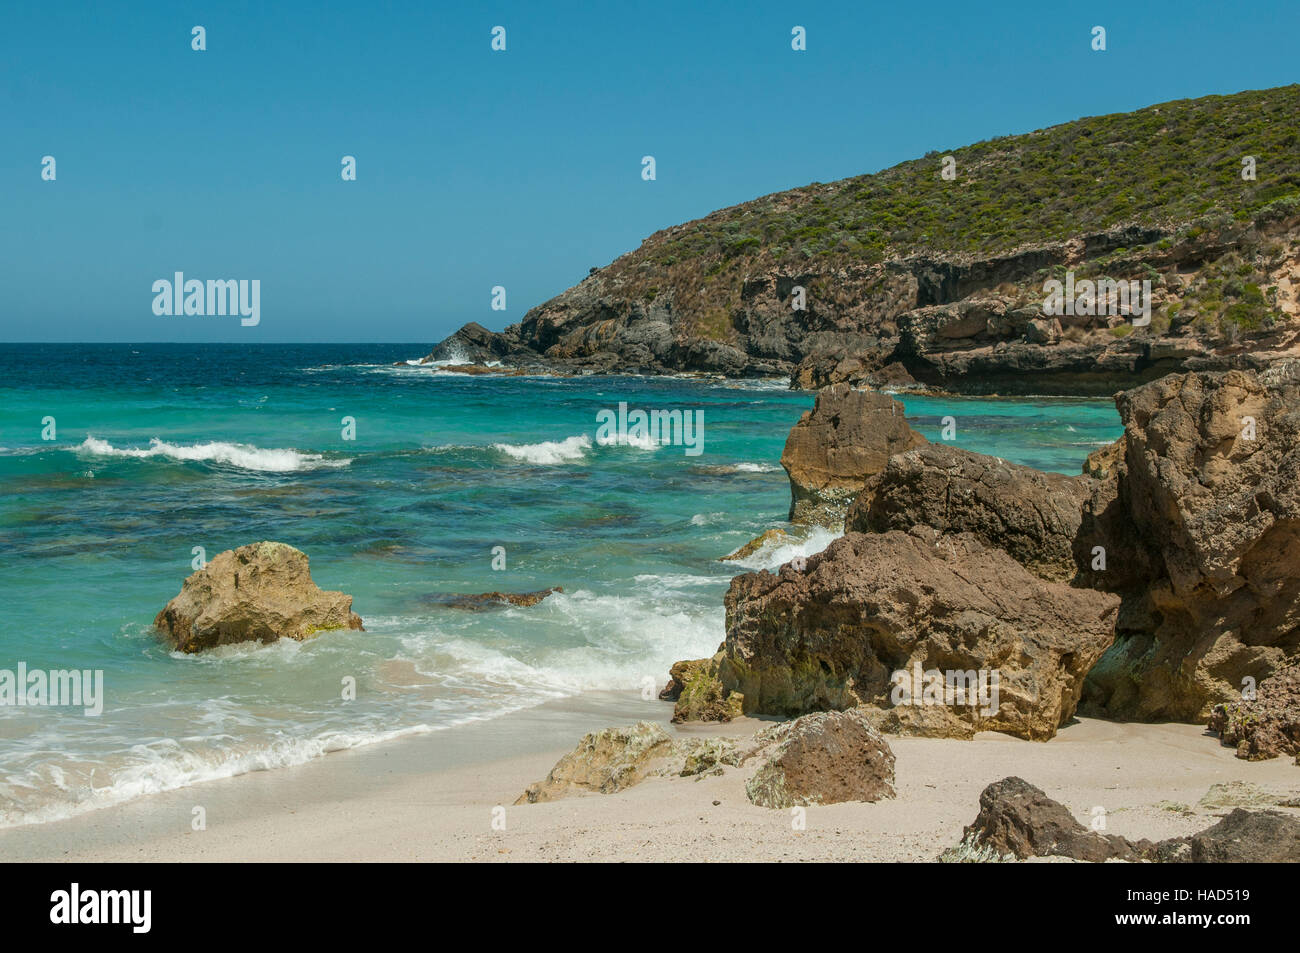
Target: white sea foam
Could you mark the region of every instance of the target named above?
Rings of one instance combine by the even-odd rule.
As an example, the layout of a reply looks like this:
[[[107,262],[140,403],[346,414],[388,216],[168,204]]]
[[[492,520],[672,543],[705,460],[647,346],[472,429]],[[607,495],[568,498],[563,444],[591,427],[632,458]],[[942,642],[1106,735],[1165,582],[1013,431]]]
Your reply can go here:
[[[532,444],[521,444],[497,443],[492,446],[513,459],[537,465],[555,465],[573,462],[583,459],[592,445],[591,438],[584,434],[569,437],[561,441],[548,441]]]
[[[187,445],[169,443],[158,438],[151,439],[148,448],[117,448],[107,441],[89,435],[75,450],[79,453],[103,457],[146,459],[161,458],[185,462],[199,462],[223,464],[254,471],[269,472],[290,472],[328,467],[344,467],[352,463],[351,459],[326,459],[322,454],[306,453],[291,449],[265,449],[250,445],[224,442],[210,442]]]
[[[762,546],[748,557],[735,561],[734,565],[755,570],[776,570],[782,565],[798,557],[807,557],[821,552],[835,540],[843,536],[843,531],[834,531],[821,527],[811,527],[804,535],[782,540],[765,542]]]

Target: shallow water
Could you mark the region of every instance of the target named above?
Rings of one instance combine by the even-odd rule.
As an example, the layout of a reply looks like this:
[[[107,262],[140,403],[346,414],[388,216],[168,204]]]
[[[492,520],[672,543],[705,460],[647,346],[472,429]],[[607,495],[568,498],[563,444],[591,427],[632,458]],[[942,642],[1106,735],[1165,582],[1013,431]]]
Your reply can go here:
[[[0,563],[9,621],[0,637],[0,669],[103,669],[106,700],[99,718],[68,708],[0,707],[0,826],[50,819],[209,778],[302,762],[331,750],[462,724],[579,692],[660,687],[673,660],[710,654],[723,638],[722,595],[736,566],[716,559],[785,518],[790,492],[778,459],[789,429],[814,399],[779,383],[620,377],[565,379],[461,376],[395,363],[421,356],[428,346],[0,345]],[[317,584],[351,593],[367,632],[332,632],[309,642],[233,647],[190,658],[168,651],[151,632],[152,619],[190,573],[194,546],[208,555],[263,538],[281,540],[308,552]],[[1118,416],[1108,400],[905,398],[909,421],[937,441],[943,416],[956,418],[958,445],[1036,467],[1076,473],[1087,453],[1119,436]],[[689,456],[683,446],[601,445],[595,415],[624,401],[632,408],[703,410],[703,453]],[[534,607],[467,612],[442,606],[446,594],[534,590],[557,585],[566,589]],[[797,545],[758,552],[743,567],[768,568],[827,545],[832,534],[819,531]],[[46,417],[54,417],[56,440],[41,439]],[[341,698],[348,677],[356,679],[356,701]],[[355,440],[343,439],[344,417],[355,418]],[[493,570],[494,547],[504,547],[505,570]]]

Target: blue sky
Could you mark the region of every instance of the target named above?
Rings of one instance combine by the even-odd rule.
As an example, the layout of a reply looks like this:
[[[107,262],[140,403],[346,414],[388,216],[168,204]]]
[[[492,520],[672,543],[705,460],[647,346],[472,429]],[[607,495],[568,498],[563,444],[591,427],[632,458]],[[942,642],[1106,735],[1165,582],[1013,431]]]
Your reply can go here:
[[[4,3],[0,37],[0,341],[436,341],[470,319],[499,329],[662,228],[768,192],[877,170],[936,149],[1174,99],[1287,84],[1298,79],[1293,48],[1300,8],[1293,0],[1234,5],[1204,2],[920,3],[552,3],[159,3]],[[154,316],[151,283],[179,271],[193,278],[260,279],[261,323],[243,328],[237,318]],[[1093,25],[1108,29],[1108,51],[1089,49]],[[357,158],[357,182],[340,180],[343,155]],[[807,28],[807,51],[789,48],[793,25]],[[656,156],[657,181],[642,181],[640,159]],[[490,30],[507,29],[507,51],[490,51]],[[507,288],[507,311],[489,309],[495,285]],[[191,51],[192,26],[207,30],[207,51]],[[44,155],[57,159],[57,180],[41,181]]]

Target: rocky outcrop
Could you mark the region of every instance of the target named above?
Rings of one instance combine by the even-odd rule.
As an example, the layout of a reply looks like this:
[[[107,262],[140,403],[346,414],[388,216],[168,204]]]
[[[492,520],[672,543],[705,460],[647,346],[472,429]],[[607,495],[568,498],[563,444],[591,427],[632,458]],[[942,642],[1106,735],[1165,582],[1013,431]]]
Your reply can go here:
[[[1003,552],[986,547],[971,535],[944,537],[932,529],[917,527],[911,533],[849,534],[807,560],[803,572],[788,564],[776,574],[764,571],[735,577],[727,594],[727,638],[713,669],[723,688],[742,694],[744,712],[792,716],[811,711],[858,706],[893,707],[900,678],[937,671],[962,682],[928,705],[918,678],[907,682],[912,700],[944,713],[934,719],[956,736],[969,735],[970,726],[1037,739],[1048,739],[1073,715],[1087,670],[1111,643],[1118,597],[1039,580]],[[988,675],[984,697],[962,687],[982,670]],[[997,703],[988,695],[996,671]]]
[[[753,804],[773,808],[857,801],[871,802],[894,796],[894,755],[886,742],[859,711],[851,709],[843,712],[819,712],[764,729],[753,740],[765,759],[746,785],[746,793]]]
[[[659,695],[660,699],[675,701],[672,723],[697,721],[728,722],[743,714],[743,695],[725,687],[717,676],[717,662],[716,658],[677,662],[671,667],[669,683]]]
[[[928,444],[890,458],[880,474],[872,479],[850,507],[845,528],[860,532],[904,531],[920,523],[946,533],[970,533],[986,545],[1006,551],[1030,571],[1046,579],[1068,581],[1076,575],[1075,544],[1082,520],[1083,504],[1093,493],[1092,479],[1048,473],[941,444]]]
[[[1136,846],[1119,836],[1102,834],[1082,825],[1065,806],[1048,797],[1043,791],[1018,777],[1008,777],[985,788],[979,799],[979,812],[975,820],[964,829],[962,843],[944,858],[949,860],[968,859],[1026,859],[1030,857],[1065,857],[1083,861],[1100,862],[1114,859],[1138,861],[1155,846],[1147,840]]]
[[[814,408],[804,414],[789,434],[781,459],[791,483],[792,498],[789,521],[835,527],[842,523],[848,507],[870,477],[882,471],[891,456],[926,444],[925,438],[911,429],[905,418],[903,405],[885,394],[858,390],[847,385],[837,385],[819,392]]]
[[[1235,372],[1172,376],[1122,394],[1116,399],[1125,428],[1125,452],[1102,496],[1088,506],[1080,547],[1104,546],[1108,568],[1088,574],[1086,583],[1124,595],[1116,643],[1088,679],[1089,710],[1117,717],[1205,720],[1215,704],[1236,702],[1247,677],[1259,683],[1300,651],[1300,429],[1300,361],[1280,362],[1263,374]]]
[[[678,753],[673,741],[661,724],[643,721],[630,726],[608,728],[585,735],[577,747],[558,762],[544,780],[532,785],[516,800],[515,804],[534,803],[552,800],[582,791],[610,794],[631,787],[653,772],[664,769],[664,761]]]
[[[1300,323],[1300,214],[1296,159],[1284,132],[1300,105],[1295,86],[1164,104],[1127,114],[1089,118],[953,150],[957,182],[936,175],[938,156],[926,156],[877,173],[775,193],[660,231],[495,335],[470,324],[435,349],[432,359],[480,364],[498,360],[562,368],[568,372],[709,373],[733,376],[788,376],[794,386],[815,389],[838,383],[897,388],[925,385],[958,392],[1107,394],[1176,372],[1259,368],[1295,347]],[[1244,189],[1221,169],[1221,158],[1247,139],[1274,159],[1258,188]],[[1150,323],[1134,321],[1134,309],[1087,285],[1108,280],[1149,283]],[[1080,283],[1068,313],[1046,313],[1046,283],[1072,278]],[[1110,160],[1134,142],[1143,142],[1146,162],[1122,164]],[[1170,129],[1194,136],[1200,147],[1193,156]],[[1176,166],[1186,174],[1157,181],[1156,171]]]
[[[306,554],[282,542],[260,542],[220,553],[183,582],[181,591],[157,614],[153,625],[181,651],[192,653],[222,645],[253,641],[270,642],[283,638],[303,640],[330,629],[363,629],[361,617],[351,611],[352,597],[341,592],[320,590],[312,580]]]
[[[1294,660],[1259,684],[1253,698],[1215,706],[1209,719],[1209,729],[1219,734],[1224,745],[1235,747],[1239,758],[1250,760],[1263,760],[1283,756],[1295,756],[1300,764],[1300,660]]]
[[[1023,860],[1032,857],[1058,857],[1091,862],[1112,861],[1180,863],[1285,863],[1300,861],[1300,818],[1277,811],[1251,811],[1235,809],[1218,823],[1191,836],[1167,839],[1154,844],[1148,840],[1133,841],[1089,829],[1077,821],[1068,809],[1022,779],[1013,776],[988,786],[980,795],[980,810],[974,822],[966,828],[961,843],[940,858],[947,861]]]

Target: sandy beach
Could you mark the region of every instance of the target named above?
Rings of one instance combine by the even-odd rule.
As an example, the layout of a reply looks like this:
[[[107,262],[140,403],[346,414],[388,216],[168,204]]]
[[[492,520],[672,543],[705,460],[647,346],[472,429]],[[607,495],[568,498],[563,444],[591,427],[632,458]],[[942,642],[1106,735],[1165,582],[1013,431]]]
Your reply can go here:
[[[872,804],[849,803],[807,808],[806,830],[793,831],[790,812],[753,806],[745,796],[744,781],[753,767],[728,768],[721,777],[653,778],[613,795],[584,794],[533,806],[512,804],[527,785],[542,778],[586,730],[643,719],[667,723],[672,706],[628,693],[596,693],[470,726],[334,754],[307,765],[198,784],[64,820],[0,831],[0,858],[6,861],[243,861],[931,861],[956,842],[977,811],[978,794],[986,785],[1009,775],[1020,775],[1066,805],[1085,824],[1096,806],[1107,812],[1107,832],[1154,839],[1191,833],[1213,824],[1227,809],[1196,806],[1212,784],[1240,780],[1279,794],[1300,795],[1300,777],[1289,759],[1245,763],[1198,727],[1174,724],[1139,725],[1078,718],[1046,744],[986,732],[969,741],[889,737],[897,759],[897,798]],[[668,727],[681,735],[744,735],[765,723],[745,718],[729,725]],[[207,830],[190,829],[195,806],[206,811]],[[505,808],[505,830],[492,829],[492,812],[497,805]]]

